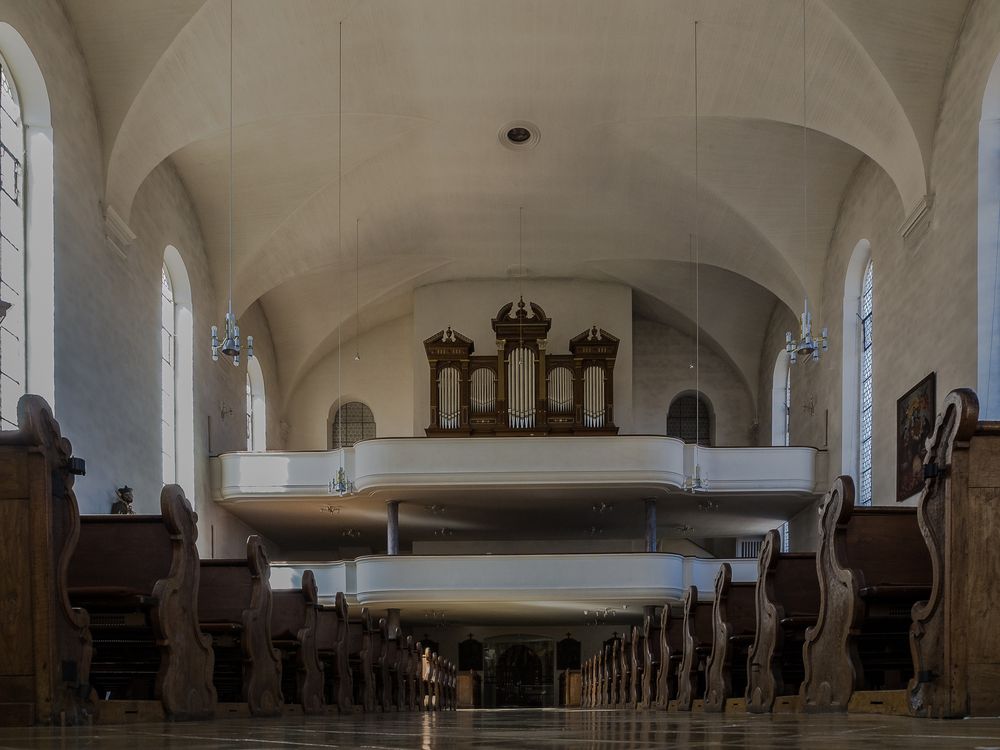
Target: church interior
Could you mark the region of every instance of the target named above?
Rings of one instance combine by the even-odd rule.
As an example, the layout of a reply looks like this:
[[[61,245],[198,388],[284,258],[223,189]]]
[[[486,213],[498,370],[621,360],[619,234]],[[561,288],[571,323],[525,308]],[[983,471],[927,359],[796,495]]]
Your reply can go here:
[[[0,0],[0,747],[264,746],[413,748],[747,746],[1000,746],[1000,547],[1000,2],[992,0],[11,0]]]

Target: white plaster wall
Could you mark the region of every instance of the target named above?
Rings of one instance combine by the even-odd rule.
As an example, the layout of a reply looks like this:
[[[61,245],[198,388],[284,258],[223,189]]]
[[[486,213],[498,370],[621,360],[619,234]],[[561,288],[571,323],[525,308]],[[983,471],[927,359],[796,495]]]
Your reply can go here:
[[[665,434],[667,413],[671,402],[678,394],[696,389],[695,370],[690,367],[694,360],[695,342],[690,336],[664,324],[644,319],[636,319],[633,323],[634,374],[634,432],[640,434]],[[712,349],[702,344],[700,348],[700,388],[711,403],[714,414],[714,444],[720,446],[742,446],[755,444],[750,430],[754,417],[753,399],[744,380],[737,371]]]
[[[177,247],[186,263],[194,291],[195,362],[195,486],[185,488],[200,513],[202,554],[211,554],[213,529],[216,555],[240,554],[248,528],[209,502],[208,466],[209,417],[218,419],[218,402],[230,402],[236,410],[228,425],[213,427],[213,449],[237,446],[243,431],[243,371],[230,373],[213,366],[202,343],[219,299],[209,280],[198,222],[184,187],[169,163],[162,164],[145,182],[129,222],[139,238],[122,258],[105,239],[102,204],[104,177],[101,141],[87,70],[74,33],[58,0],[0,0],[0,21],[8,23],[23,36],[41,68],[51,103],[54,148],[55,364],[55,412],[64,433],[73,443],[75,452],[87,460],[87,475],[76,482],[78,502],[83,513],[108,512],[116,487],[126,482],[135,487],[138,512],[158,512],[162,474],[160,448],[159,285],[163,251],[167,243]],[[265,331],[262,343],[269,348]]]
[[[495,355],[495,336],[490,322],[502,306],[523,294],[525,301],[540,305],[552,322],[548,338],[548,354],[569,354],[569,340],[595,324],[621,339],[614,374],[614,396],[615,420],[622,433],[634,432],[632,402],[632,311],[631,288],[625,285],[581,280],[527,279],[521,284],[516,280],[472,281],[451,281],[418,288],[414,293],[413,388],[413,434],[422,434],[429,421],[429,370],[422,341],[448,326],[475,341],[477,355]]]
[[[356,349],[353,339],[344,340],[341,347],[343,353],[338,365],[338,351],[334,350],[307,373],[289,398],[286,410],[289,450],[325,450],[329,448],[328,429],[331,407],[338,402],[363,401],[373,410],[378,437],[405,437],[424,432],[413,433],[413,362],[412,357],[413,319],[407,315],[361,333],[361,361],[354,361]]]

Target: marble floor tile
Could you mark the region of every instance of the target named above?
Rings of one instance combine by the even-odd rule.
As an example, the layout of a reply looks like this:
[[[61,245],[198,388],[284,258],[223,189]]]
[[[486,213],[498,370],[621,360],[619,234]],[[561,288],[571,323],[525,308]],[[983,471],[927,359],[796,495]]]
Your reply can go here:
[[[620,750],[657,748],[819,748],[823,750],[890,748],[1000,748],[1000,719],[976,719],[960,721],[936,721],[874,716],[724,715],[645,713],[604,710],[472,710],[448,713],[333,716],[325,718],[286,718],[270,720],[219,720],[208,722],[65,728],[0,729],[0,750],[33,750],[40,748],[122,750],[283,750],[293,748],[363,748],[371,750],[563,750]]]

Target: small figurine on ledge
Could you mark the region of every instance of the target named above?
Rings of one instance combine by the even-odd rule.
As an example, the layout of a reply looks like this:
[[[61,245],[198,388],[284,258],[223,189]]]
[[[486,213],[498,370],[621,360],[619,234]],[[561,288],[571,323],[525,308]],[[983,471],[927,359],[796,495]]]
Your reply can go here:
[[[132,506],[134,500],[133,489],[126,485],[115,490],[118,498],[113,504],[111,510],[111,514],[130,515],[134,515],[135,512]]]

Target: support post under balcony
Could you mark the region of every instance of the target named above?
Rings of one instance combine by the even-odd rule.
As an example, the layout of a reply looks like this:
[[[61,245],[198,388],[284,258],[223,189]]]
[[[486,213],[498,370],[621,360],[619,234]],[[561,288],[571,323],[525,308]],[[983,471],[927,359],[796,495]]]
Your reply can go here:
[[[396,557],[399,553],[399,501],[388,501],[387,506],[387,555]]]

